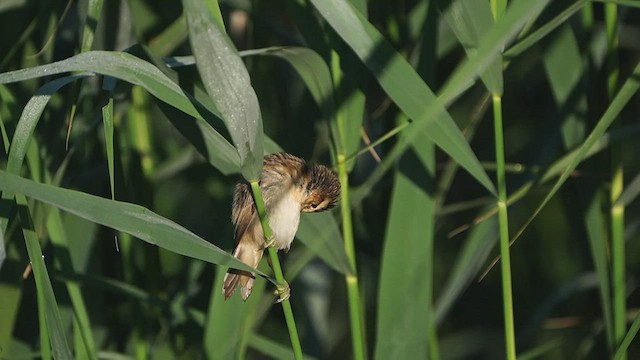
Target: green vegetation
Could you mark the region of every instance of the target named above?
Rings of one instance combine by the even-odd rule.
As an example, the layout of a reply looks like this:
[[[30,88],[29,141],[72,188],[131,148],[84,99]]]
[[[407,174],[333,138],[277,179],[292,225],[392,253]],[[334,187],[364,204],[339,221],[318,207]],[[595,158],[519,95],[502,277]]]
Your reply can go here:
[[[336,0],[228,1],[81,1],[73,2],[2,0],[0,8],[0,126],[3,144],[0,168],[0,359],[27,358],[58,359],[286,358],[421,359],[634,359],[640,357],[639,244],[640,145],[640,101],[640,3],[636,1],[421,0],[393,1]],[[334,167],[343,187],[340,209],[328,213],[304,214],[291,252],[275,254],[274,248],[256,270],[230,256],[234,243],[230,214],[234,183],[242,178],[251,183],[265,233],[270,233],[257,181],[264,153],[283,151]],[[251,297],[244,303],[237,294],[225,302],[221,290],[223,276],[229,266],[258,273]]]

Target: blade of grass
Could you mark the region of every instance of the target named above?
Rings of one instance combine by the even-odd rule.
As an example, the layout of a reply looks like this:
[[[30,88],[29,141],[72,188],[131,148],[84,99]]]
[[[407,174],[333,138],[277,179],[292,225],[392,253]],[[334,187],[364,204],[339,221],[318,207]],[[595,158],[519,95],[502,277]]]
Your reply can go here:
[[[493,26],[494,22],[493,12],[498,11],[504,13],[503,5],[499,5],[494,1],[490,2],[470,0],[459,0],[453,2],[444,10],[443,17],[454,32],[468,55],[472,55],[477,49],[479,41],[486,32]],[[480,76],[487,89],[493,94],[503,94],[503,88],[502,63],[500,56],[494,60]]]
[[[343,274],[352,274],[352,268],[344,248],[341,234],[337,223],[334,217],[329,213],[319,213],[315,214],[301,214],[300,225],[296,237],[302,241],[306,247],[316,254],[328,265],[337,271]]]
[[[623,142],[618,142],[611,147],[610,152],[611,179],[609,188],[611,245],[612,281],[613,328],[614,344],[620,344],[627,332],[626,315],[627,311],[626,300],[626,264],[624,226],[625,208],[623,204],[615,204],[617,200],[624,191]],[[605,26],[607,38],[607,57],[605,65],[607,76],[607,92],[609,99],[613,98],[619,86],[618,39],[617,31],[618,21],[618,10],[616,4],[609,3],[604,5]],[[619,359],[626,360],[628,356],[624,351]]]
[[[438,97],[444,104],[448,104],[458,96],[470,86],[470,81],[485,70],[497,58],[501,56],[502,50],[505,46],[521,29],[526,23],[537,16],[546,6],[549,0],[538,1],[532,2],[524,0],[512,1],[512,3],[503,17],[497,20],[493,27],[482,36],[478,42],[477,51],[475,52],[457,68],[448,80],[443,89]]]
[[[329,120],[333,118],[335,113],[335,108],[333,90],[331,79],[331,74],[325,61],[321,56],[311,49],[299,47],[269,47],[271,48],[257,49],[241,52],[241,56],[270,56],[282,59],[289,63],[301,77],[314,100],[322,112],[325,119]]]
[[[614,360],[622,360],[625,356],[628,349],[640,329],[640,313],[638,313],[632,323],[628,331],[619,346],[613,357]]]
[[[99,20],[103,5],[103,0],[89,0],[87,6],[87,13],[85,18],[80,49],[80,52],[86,52],[91,50],[93,43],[95,31]],[[69,123],[66,138],[66,146],[68,147],[69,138],[70,136],[77,107],[82,81],[74,83],[71,93],[71,107],[69,117]]]
[[[58,359],[72,359],[73,357],[66,338],[56,299],[53,290],[39,242],[32,223],[26,198],[21,194],[16,194],[15,196],[26,245],[35,280],[38,299],[42,302],[42,306],[39,306],[40,310],[44,310],[44,315],[46,327],[40,329],[41,336],[49,338],[53,358]],[[43,351],[48,348],[49,344],[43,344]]]
[[[510,60],[516,57],[534,45],[539,44],[540,40],[550,33],[558,27],[566,23],[565,21],[591,1],[589,0],[577,0],[545,24],[510,47],[504,53],[504,57],[506,60]]]
[[[434,94],[404,58],[400,56],[365,17],[344,0],[311,0],[314,6],[333,28],[350,46],[373,74],[390,97],[416,124],[401,147],[396,147],[386,158],[366,183],[369,187],[379,179],[393,164],[399,155],[419,137],[425,136],[433,141],[459,163],[491,193],[495,193],[494,187],[458,128],[441,102],[437,101]]]
[[[604,134],[607,129],[613,122],[632,97],[640,87],[640,65],[639,63],[610,104],[609,106],[585,141],[579,148],[556,182],[533,213],[524,224],[516,233],[511,241],[512,243],[519,238],[528,226],[560,188],[576,168],[584,159],[587,153]]]
[[[221,135],[205,121],[201,112],[206,111],[205,107],[188,95],[176,84],[153,65],[130,54],[119,52],[97,51],[89,51],[64,60],[44,65],[0,74],[0,84],[15,82],[73,71],[87,71],[111,76],[135,85],[140,85],[160,100],[197,119],[196,125],[206,139],[208,144],[214,144],[216,150],[208,152],[207,160],[215,167],[226,173],[238,171],[240,167],[240,162],[238,154],[234,147]]]
[[[265,273],[248,266],[234,257],[184,228],[170,220],[160,216],[141,206],[124,202],[109,200],[80,192],[37,183],[8,173],[0,169],[0,190],[23,194],[31,198],[44,202],[88,220],[128,233],[142,240],[179,254],[215,264],[257,273],[273,282]]]
[[[74,320],[77,325],[76,332],[81,336],[81,346],[82,352],[77,352],[75,357],[85,357],[91,359],[97,358],[97,351],[87,309],[80,288],[77,284],[67,282],[65,283],[71,302],[74,316]],[[56,248],[56,259],[62,271],[69,272],[74,272],[75,267],[72,262],[68,247],[67,238],[61,216],[59,210],[54,208],[49,211],[46,224],[47,230],[52,243]]]
[[[291,358],[295,355],[290,349],[279,344],[269,339],[258,334],[254,333],[249,337],[248,343],[251,347],[272,358],[277,359],[284,359]],[[302,355],[305,360],[313,360],[314,358],[306,355]]]
[[[161,56],[165,56],[171,53],[188,38],[187,25],[184,14],[177,18],[173,23],[165,27],[162,33],[150,40],[149,44],[149,49],[154,53]]]
[[[6,171],[17,175],[20,171],[29,147],[28,146],[37,125],[44,110],[52,95],[64,86],[74,81],[91,75],[85,74],[69,76],[57,79],[46,84],[41,87],[25,106],[17,125],[14,134],[8,154],[8,158]],[[13,194],[5,191],[2,195],[2,205],[0,205],[0,232],[5,233],[8,225],[8,218],[12,204]]]
[[[640,174],[639,174],[627,185],[622,193],[615,202],[614,205],[621,205],[626,207],[634,201],[640,194]]]
[[[433,308],[433,249],[435,217],[435,202],[433,196],[435,177],[435,151],[433,143],[424,141],[403,155],[396,173],[390,203],[389,215],[382,258],[377,310],[378,316],[375,358],[384,359],[420,358],[438,359],[430,355],[431,347],[427,345],[427,334],[435,330],[435,318]]]
[[[211,292],[209,305],[204,326],[204,351],[209,359],[220,359],[241,358],[245,357],[246,345],[244,339],[250,336],[252,330],[251,321],[257,305],[263,294],[265,286],[263,282],[259,283],[257,279],[252,291],[252,295],[245,303],[237,296],[225,301],[220,291],[225,271],[218,271]]]
[[[115,170],[114,147],[114,128],[113,109],[114,105],[113,96],[113,91],[115,87],[115,81],[111,81],[114,78],[107,78],[111,80],[107,81],[107,79],[103,82],[103,88],[109,91],[109,96],[107,104],[102,107],[102,114],[104,137],[108,168],[109,180],[112,200],[115,200]]]
[[[251,84],[248,72],[234,46],[222,28],[212,20],[211,13],[203,2],[196,0],[184,0],[183,5],[186,13],[192,51],[196,59],[196,64],[206,90],[217,108],[220,112],[240,157],[242,175],[249,181],[257,181],[260,176],[263,160],[263,132],[261,115],[257,97]]]
[[[52,352],[49,331],[47,328],[47,323],[46,316],[47,308],[46,301],[43,296],[39,296],[36,289],[37,299],[37,307],[39,332],[40,348],[41,355],[43,360],[52,360]]]
[[[590,247],[591,254],[598,279],[598,286],[602,310],[605,329],[608,346],[611,352],[614,347],[614,341],[611,294],[610,273],[609,265],[607,237],[607,228],[605,224],[605,218],[601,209],[603,202],[600,192],[596,192],[588,205],[585,215],[585,225]]]
[[[0,130],[2,137],[2,143],[5,154],[8,154],[10,145],[9,137],[5,125],[5,120],[3,115],[10,113],[10,107],[15,106],[15,97],[8,90],[5,86],[0,86]],[[5,236],[6,224],[0,226],[0,269],[2,269],[6,256]],[[3,224],[1,220],[2,216],[8,216],[8,213],[2,212],[4,211],[2,205],[0,205],[0,224]],[[4,337],[0,335],[0,346],[7,343],[3,342]]]
[[[543,63],[557,108],[553,115],[560,123],[564,148],[568,150],[576,148],[584,139],[586,131],[586,121],[587,107],[586,88],[584,78],[587,74],[585,70],[585,62],[581,53],[575,34],[569,23],[559,29],[550,44],[546,49]]]
[[[147,92],[142,88],[134,85],[131,89],[131,106],[129,106],[127,113],[128,120],[126,124],[128,127],[129,143],[132,148],[140,157],[140,163],[144,177],[151,177],[154,172],[155,164],[153,148],[154,137],[152,131],[150,114],[148,110],[151,104],[151,99]]]
[[[498,238],[498,226],[496,217],[491,217],[488,220],[474,226],[468,235],[465,243],[458,255],[443,289],[439,291],[439,295],[435,307],[435,320],[437,324],[441,324],[455,302],[477,274],[491,254],[491,250],[493,249]]]

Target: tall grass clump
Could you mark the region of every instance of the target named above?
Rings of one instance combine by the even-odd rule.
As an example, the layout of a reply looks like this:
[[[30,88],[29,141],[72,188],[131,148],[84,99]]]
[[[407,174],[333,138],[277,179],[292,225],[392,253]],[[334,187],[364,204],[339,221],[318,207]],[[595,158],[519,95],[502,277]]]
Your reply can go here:
[[[0,40],[0,192],[0,358],[243,358],[630,359],[640,357],[638,283],[640,245],[637,241],[640,185],[638,126],[640,74],[639,4],[635,1],[415,0],[400,2],[351,0],[239,1],[123,1],[37,2],[6,0],[0,6],[0,26],[6,36]],[[284,151],[334,168],[343,189],[337,211],[302,216],[294,244],[287,255],[269,247],[269,259],[253,269],[231,256],[234,230],[230,218],[234,182],[250,182],[265,235],[271,233],[259,186],[263,154]],[[252,296],[245,303],[237,296],[225,301],[220,289],[229,266],[257,274]]]

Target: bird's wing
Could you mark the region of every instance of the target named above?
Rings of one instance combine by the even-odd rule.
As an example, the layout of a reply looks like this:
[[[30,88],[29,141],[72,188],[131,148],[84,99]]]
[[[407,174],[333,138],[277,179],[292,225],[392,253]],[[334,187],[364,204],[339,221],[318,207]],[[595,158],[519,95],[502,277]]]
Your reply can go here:
[[[235,188],[233,206],[232,217],[232,221],[235,227],[235,239],[237,243],[240,240],[242,236],[247,230],[253,219],[256,215],[256,211],[249,184],[244,182],[239,182]]]

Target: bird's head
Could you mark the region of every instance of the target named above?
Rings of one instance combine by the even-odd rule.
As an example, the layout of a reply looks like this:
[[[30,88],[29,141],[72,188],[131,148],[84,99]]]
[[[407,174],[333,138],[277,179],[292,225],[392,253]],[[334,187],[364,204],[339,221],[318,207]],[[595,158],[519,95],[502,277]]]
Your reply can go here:
[[[331,209],[336,206],[339,200],[341,188],[339,180],[335,173],[325,166],[315,164],[309,166],[307,170],[307,178],[303,190],[304,194],[302,202],[302,212],[319,212]]]

